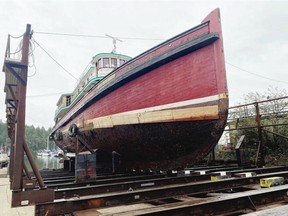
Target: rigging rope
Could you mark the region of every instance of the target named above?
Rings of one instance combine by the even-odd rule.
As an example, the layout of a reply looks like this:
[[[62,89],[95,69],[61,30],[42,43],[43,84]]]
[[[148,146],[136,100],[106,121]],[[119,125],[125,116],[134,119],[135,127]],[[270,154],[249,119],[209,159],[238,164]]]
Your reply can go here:
[[[271,78],[255,73],[251,72],[241,68],[226,61],[226,64],[238,69],[242,71],[258,77],[272,81],[282,83],[288,84],[288,82],[284,81]]]
[[[32,60],[32,64],[31,65],[29,60],[29,66],[30,68],[34,67],[34,73],[30,75],[28,75],[28,77],[32,77],[36,75],[37,71],[37,69],[35,63],[35,58],[34,54],[35,46],[34,42],[30,40],[29,51],[29,58],[30,56]]]
[[[13,36],[9,34],[8,36],[14,39],[18,39],[24,36],[25,33],[19,36]]]
[[[95,35],[77,34],[65,33],[46,32],[40,32],[34,31],[34,33],[39,34],[53,35],[60,36],[67,36],[78,37],[82,37],[95,38],[110,39],[107,36]],[[118,38],[128,40],[153,40],[162,41],[166,39],[149,38],[139,38],[133,37],[135,38],[131,37],[116,37]]]
[[[68,74],[73,78],[76,80],[78,80],[75,76],[62,66],[56,59],[52,57],[52,55],[47,52],[35,39],[36,38],[32,37],[33,42],[41,48],[54,62],[59,66]]]
[[[60,92],[56,93],[49,93],[45,94],[33,95],[27,95],[27,98],[30,98],[43,97],[51,96],[60,95],[67,93],[68,92]]]

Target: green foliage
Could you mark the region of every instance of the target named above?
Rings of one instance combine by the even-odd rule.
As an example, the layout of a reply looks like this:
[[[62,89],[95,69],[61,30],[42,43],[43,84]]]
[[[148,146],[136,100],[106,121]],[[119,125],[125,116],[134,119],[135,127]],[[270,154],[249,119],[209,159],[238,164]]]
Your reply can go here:
[[[42,125],[41,129],[40,127],[35,128],[32,124],[32,126],[26,126],[25,131],[27,141],[31,151],[35,152],[39,150],[46,149],[47,145],[47,138],[49,135],[51,131],[50,127],[47,131]]]
[[[257,149],[259,140],[259,136],[256,119],[257,117],[256,106],[256,102],[258,102],[260,115],[261,133],[262,142],[264,147],[264,152],[266,156],[266,164],[271,165],[283,165],[288,163],[286,159],[288,154],[288,98],[282,98],[288,95],[287,94],[286,90],[281,90],[277,88],[269,87],[265,94],[261,94],[256,92],[247,94],[244,98],[245,104],[251,104],[244,106],[240,106],[232,110],[230,114],[230,121],[228,125],[230,129],[241,128],[247,128],[245,129],[230,131],[230,141],[235,145],[241,136],[245,134],[245,144],[253,153],[251,154],[251,158],[255,159]]]
[[[32,152],[36,152],[39,150],[46,149],[47,145],[47,138],[49,135],[51,131],[51,129],[50,127],[47,131],[44,127],[36,127],[36,129],[33,125],[31,126],[26,126],[25,129],[26,139],[28,143],[29,147]],[[10,139],[8,138],[7,129],[6,123],[3,123],[0,119],[0,147],[10,147],[10,143],[11,143]]]
[[[4,123],[0,120],[0,146],[4,146],[2,147],[10,145],[10,139],[8,137],[6,124]]]

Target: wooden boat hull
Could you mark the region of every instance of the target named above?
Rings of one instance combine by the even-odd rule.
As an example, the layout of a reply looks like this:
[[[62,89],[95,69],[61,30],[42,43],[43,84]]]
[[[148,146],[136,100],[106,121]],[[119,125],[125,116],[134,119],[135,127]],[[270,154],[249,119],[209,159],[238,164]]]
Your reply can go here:
[[[79,139],[92,149],[99,149],[110,152],[115,151],[121,155],[121,161],[127,167],[134,168],[169,169],[181,167],[199,160],[206,156],[217,143],[223,131],[226,122],[228,106],[228,99],[219,9],[216,9],[198,26],[165,42],[141,55],[114,71],[103,80],[93,89],[54,126],[52,134],[59,147],[68,151],[79,152]],[[71,125],[77,125],[78,132],[77,136],[70,136]]]
[[[88,130],[80,132],[82,139],[92,147],[108,152],[117,151],[121,156],[122,162],[125,167],[137,169],[177,169],[189,164],[192,164],[202,159],[210,152],[218,141],[222,133],[226,123],[225,115],[227,103],[227,99],[223,99],[219,102],[223,109],[223,118],[219,119],[213,119],[189,121],[163,122],[156,123],[132,124],[122,125],[111,127]],[[76,151],[76,147],[75,143],[78,138],[70,137],[66,132],[64,135],[65,145],[69,150]]]

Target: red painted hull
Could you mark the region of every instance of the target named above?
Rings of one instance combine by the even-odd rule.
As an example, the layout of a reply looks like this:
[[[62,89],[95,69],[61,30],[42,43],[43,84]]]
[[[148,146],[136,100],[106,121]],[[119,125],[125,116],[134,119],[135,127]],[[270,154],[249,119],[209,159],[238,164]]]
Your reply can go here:
[[[219,9],[215,9],[200,25],[169,40],[133,59],[114,71],[93,89],[54,126],[52,135],[60,131],[62,135],[60,139],[56,137],[56,142],[60,147],[73,152],[77,151],[77,138],[68,136],[69,127],[74,123],[78,126],[80,139],[92,148],[118,152],[127,167],[138,168],[172,168],[183,167],[188,163],[192,163],[203,158],[217,143],[224,129],[227,116],[228,104],[228,99]]]

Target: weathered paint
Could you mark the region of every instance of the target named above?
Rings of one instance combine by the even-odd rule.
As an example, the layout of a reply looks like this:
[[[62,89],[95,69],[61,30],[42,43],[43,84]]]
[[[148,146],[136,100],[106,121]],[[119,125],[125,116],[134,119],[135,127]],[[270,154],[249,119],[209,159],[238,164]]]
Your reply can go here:
[[[76,156],[76,161],[75,174],[76,182],[80,182],[95,181],[96,179],[96,154],[80,154]]]
[[[63,131],[63,140],[57,140],[58,145],[70,151],[75,151],[76,137],[68,137],[68,128],[73,124],[78,124],[80,135],[92,148],[118,152],[126,165],[130,167],[148,168],[179,167],[203,158],[212,149],[219,139],[223,131],[227,117],[228,99],[220,19],[219,10],[217,9],[204,19],[203,24],[179,35],[133,59],[117,69],[104,79],[70,110],[66,116],[57,123],[53,129],[53,133],[58,130]]]

